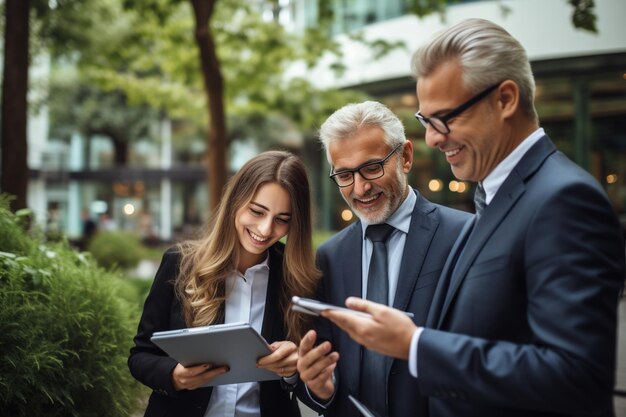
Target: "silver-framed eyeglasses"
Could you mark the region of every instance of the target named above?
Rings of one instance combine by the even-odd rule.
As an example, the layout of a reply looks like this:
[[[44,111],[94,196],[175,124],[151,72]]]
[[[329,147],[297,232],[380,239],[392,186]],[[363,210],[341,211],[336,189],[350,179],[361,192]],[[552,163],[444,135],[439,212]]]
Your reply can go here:
[[[367,162],[353,169],[345,169],[337,172],[333,172],[334,168],[332,166],[329,177],[340,187],[346,187],[352,185],[354,182],[355,173],[359,173],[364,180],[372,180],[380,178],[385,174],[384,170],[384,166],[387,161],[404,143],[402,143],[395,146],[386,157],[380,160],[376,161]]]
[[[502,83],[498,83],[491,86],[474,96],[464,103],[444,115],[440,116],[425,117],[418,111],[415,115],[416,119],[426,128],[430,125],[433,129],[442,134],[446,134],[450,133],[450,129],[447,123],[449,120],[459,115],[486,97]]]

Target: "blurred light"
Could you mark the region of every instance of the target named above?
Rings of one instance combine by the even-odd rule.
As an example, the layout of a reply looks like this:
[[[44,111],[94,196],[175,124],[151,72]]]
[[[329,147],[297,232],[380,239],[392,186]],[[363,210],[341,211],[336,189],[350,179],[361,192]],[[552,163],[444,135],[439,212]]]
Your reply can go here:
[[[437,192],[441,191],[443,185],[441,181],[437,179],[433,179],[429,181],[428,186],[431,192]]]
[[[459,188],[459,182],[453,180],[449,182],[449,190],[453,192],[457,192]]]
[[[401,98],[401,102],[403,106],[408,107],[416,107],[417,105],[417,99],[415,94],[403,94]]]
[[[125,214],[130,216],[130,215],[134,214],[135,210],[134,204],[128,203],[124,205],[123,210]]]
[[[351,210],[345,209],[341,212],[341,217],[345,222],[352,220],[353,216],[353,214]]]
[[[623,74],[623,79],[626,80],[626,73]]]
[[[618,178],[617,174],[611,174],[606,176],[606,181],[608,184],[613,184],[617,182],[618,180]]]
[[[108,208],[108,204],[104,201],[100,200],[96,200],[91,203],[91,212],[98,214],[101,214],[107,212]]]
[[[459,182],[458,184],[458,188],[457,192],[460,193],[464,193],[467,189],[467,184],[464,182]]]

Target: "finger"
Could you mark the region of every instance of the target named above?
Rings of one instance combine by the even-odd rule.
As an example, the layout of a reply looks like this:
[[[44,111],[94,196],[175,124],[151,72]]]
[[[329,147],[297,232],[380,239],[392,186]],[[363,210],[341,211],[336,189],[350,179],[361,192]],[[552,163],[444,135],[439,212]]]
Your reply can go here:
[[[313,362],[302,364],[298,361],[297,369],[300,374],[301,379],[306,382],[311,380],[315,380],[327,367],[331,366],[336,363],[339,359],[339,354],[336,352],[332,352],[326,355],[323,355]]]
[[[293,342],[286,341],[280,342],[280,344],[274,352],[268,355],[263,357],[257,361],[257,366],[264,367],[271,366],[272,364],[276,364],[276,366],[281,366],[280,364],[287,358],[295,352],[297,352],[297,347]]]
[[[311,380],[308,384],[310,385],[314,385],[321,386],[327,382],[327,381],[331,376],[331,375],[334,371],[337,365],[336,361],[320,371],[316,377]]]
[[[277,350],[280,346],[282,342],[277,342],[279,341],[275,342],[274,342],[269,345],[270,349],[273,351]]]
[[[317,338],[317,333],[313,330],[309,330],[304,336],[301,340],[299,346],[299,355],[302,356],[309,352],[313,347]]]
[[[209,381],[229,370],[228,366],[222,366],[210,369],[204,369],[204,371],[198,374],[189,372],[185,372],[185,368],[181,366],[183,371],[178,373],[175,377],[175,386],[177,390],[182,389],[194,389],[204,385]]]
[[[331,351],[332,347],[331,343],[327,341],[310,350],[306,354],[302,355],[300,352],[298,360],[298,366],[304,367],[305,369],[310,367],[317,362],[323,358]]]
[[[351,337],[353,332],[365,326],[369,326],[372,322],[372,318],[366,318],[357,316],[351,313],[338,310],[327,310],[321,313],[324,317],[332,321],[332,322],[343,330],[348,332]]]
[[[227,366],[221,366],[216,368],[210,369],[201,374],[189,379],[189,383],[194,389],[205,385],[212,380],[221,375],[226,373],[231,369]]]
[[[381,304],[357,297],[348,297],[345,302],[345,303],[348,308],[368,313],[373,314],[380,312],[383,307],[387,307]]]
[[[208,363],[207,364],[199,365],[191,367],[185,368],[184,369],[189,376],[194,376],[199,375],[207,371],[207,370],[212,368],[212,364]]]

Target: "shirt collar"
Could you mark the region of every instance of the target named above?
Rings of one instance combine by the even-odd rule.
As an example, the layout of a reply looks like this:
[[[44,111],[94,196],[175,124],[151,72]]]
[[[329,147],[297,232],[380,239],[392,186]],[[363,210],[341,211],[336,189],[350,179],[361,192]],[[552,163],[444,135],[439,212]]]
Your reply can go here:
[[[529,149],[540,139],[545,135],[544,128],[539,128],[525,139],[491,171],[487,177],[481,182],[485,191],[486,198],[485,199],[486,204],[489,204],[501,186],[512,171]]]
[[[269,249],[264,260],[261,262],[252,266],[246,270],[244,274],[240,273],[236,268],[233,275],[246,279],[251,278],[258,272],[269,271]]]
[[[413,189],[409,188],[408,195],[403,202],[389,218],[384,222],[403,232],[408,233],[410,226],[411,218],[417,199],[416,195]],[[365,237],[365,230],[371,224],[361,221],[362,233],[364,239]]]

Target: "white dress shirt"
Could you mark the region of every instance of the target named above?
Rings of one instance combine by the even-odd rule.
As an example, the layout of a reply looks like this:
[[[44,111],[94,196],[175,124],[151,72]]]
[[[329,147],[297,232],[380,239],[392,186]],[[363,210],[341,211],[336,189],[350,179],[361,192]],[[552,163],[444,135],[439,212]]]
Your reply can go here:
[[[244,275],[235,270],[226,278],[225,323],[235,323],[240,322],[249,323],[257,332],[261,333],[264,315],[264,311],[269,277],[268,257],[262,262],[246,270]],[[243,383],[214,386],[206,412],[204,417],[260,417],[260,388],[258,382]]]
[[[539,128],[525,139],[506,157],[486,176],[482,183],[486,196],[485,201],[487,206],[492,201],[495,195],[501,186],[516,166],[531,147],[545,135],[544,128]],[[419,340],[423,327],[418,327],[412,336],[409,353],[409,370],[412,376],[418,377],[417,364],[417,351]]]

